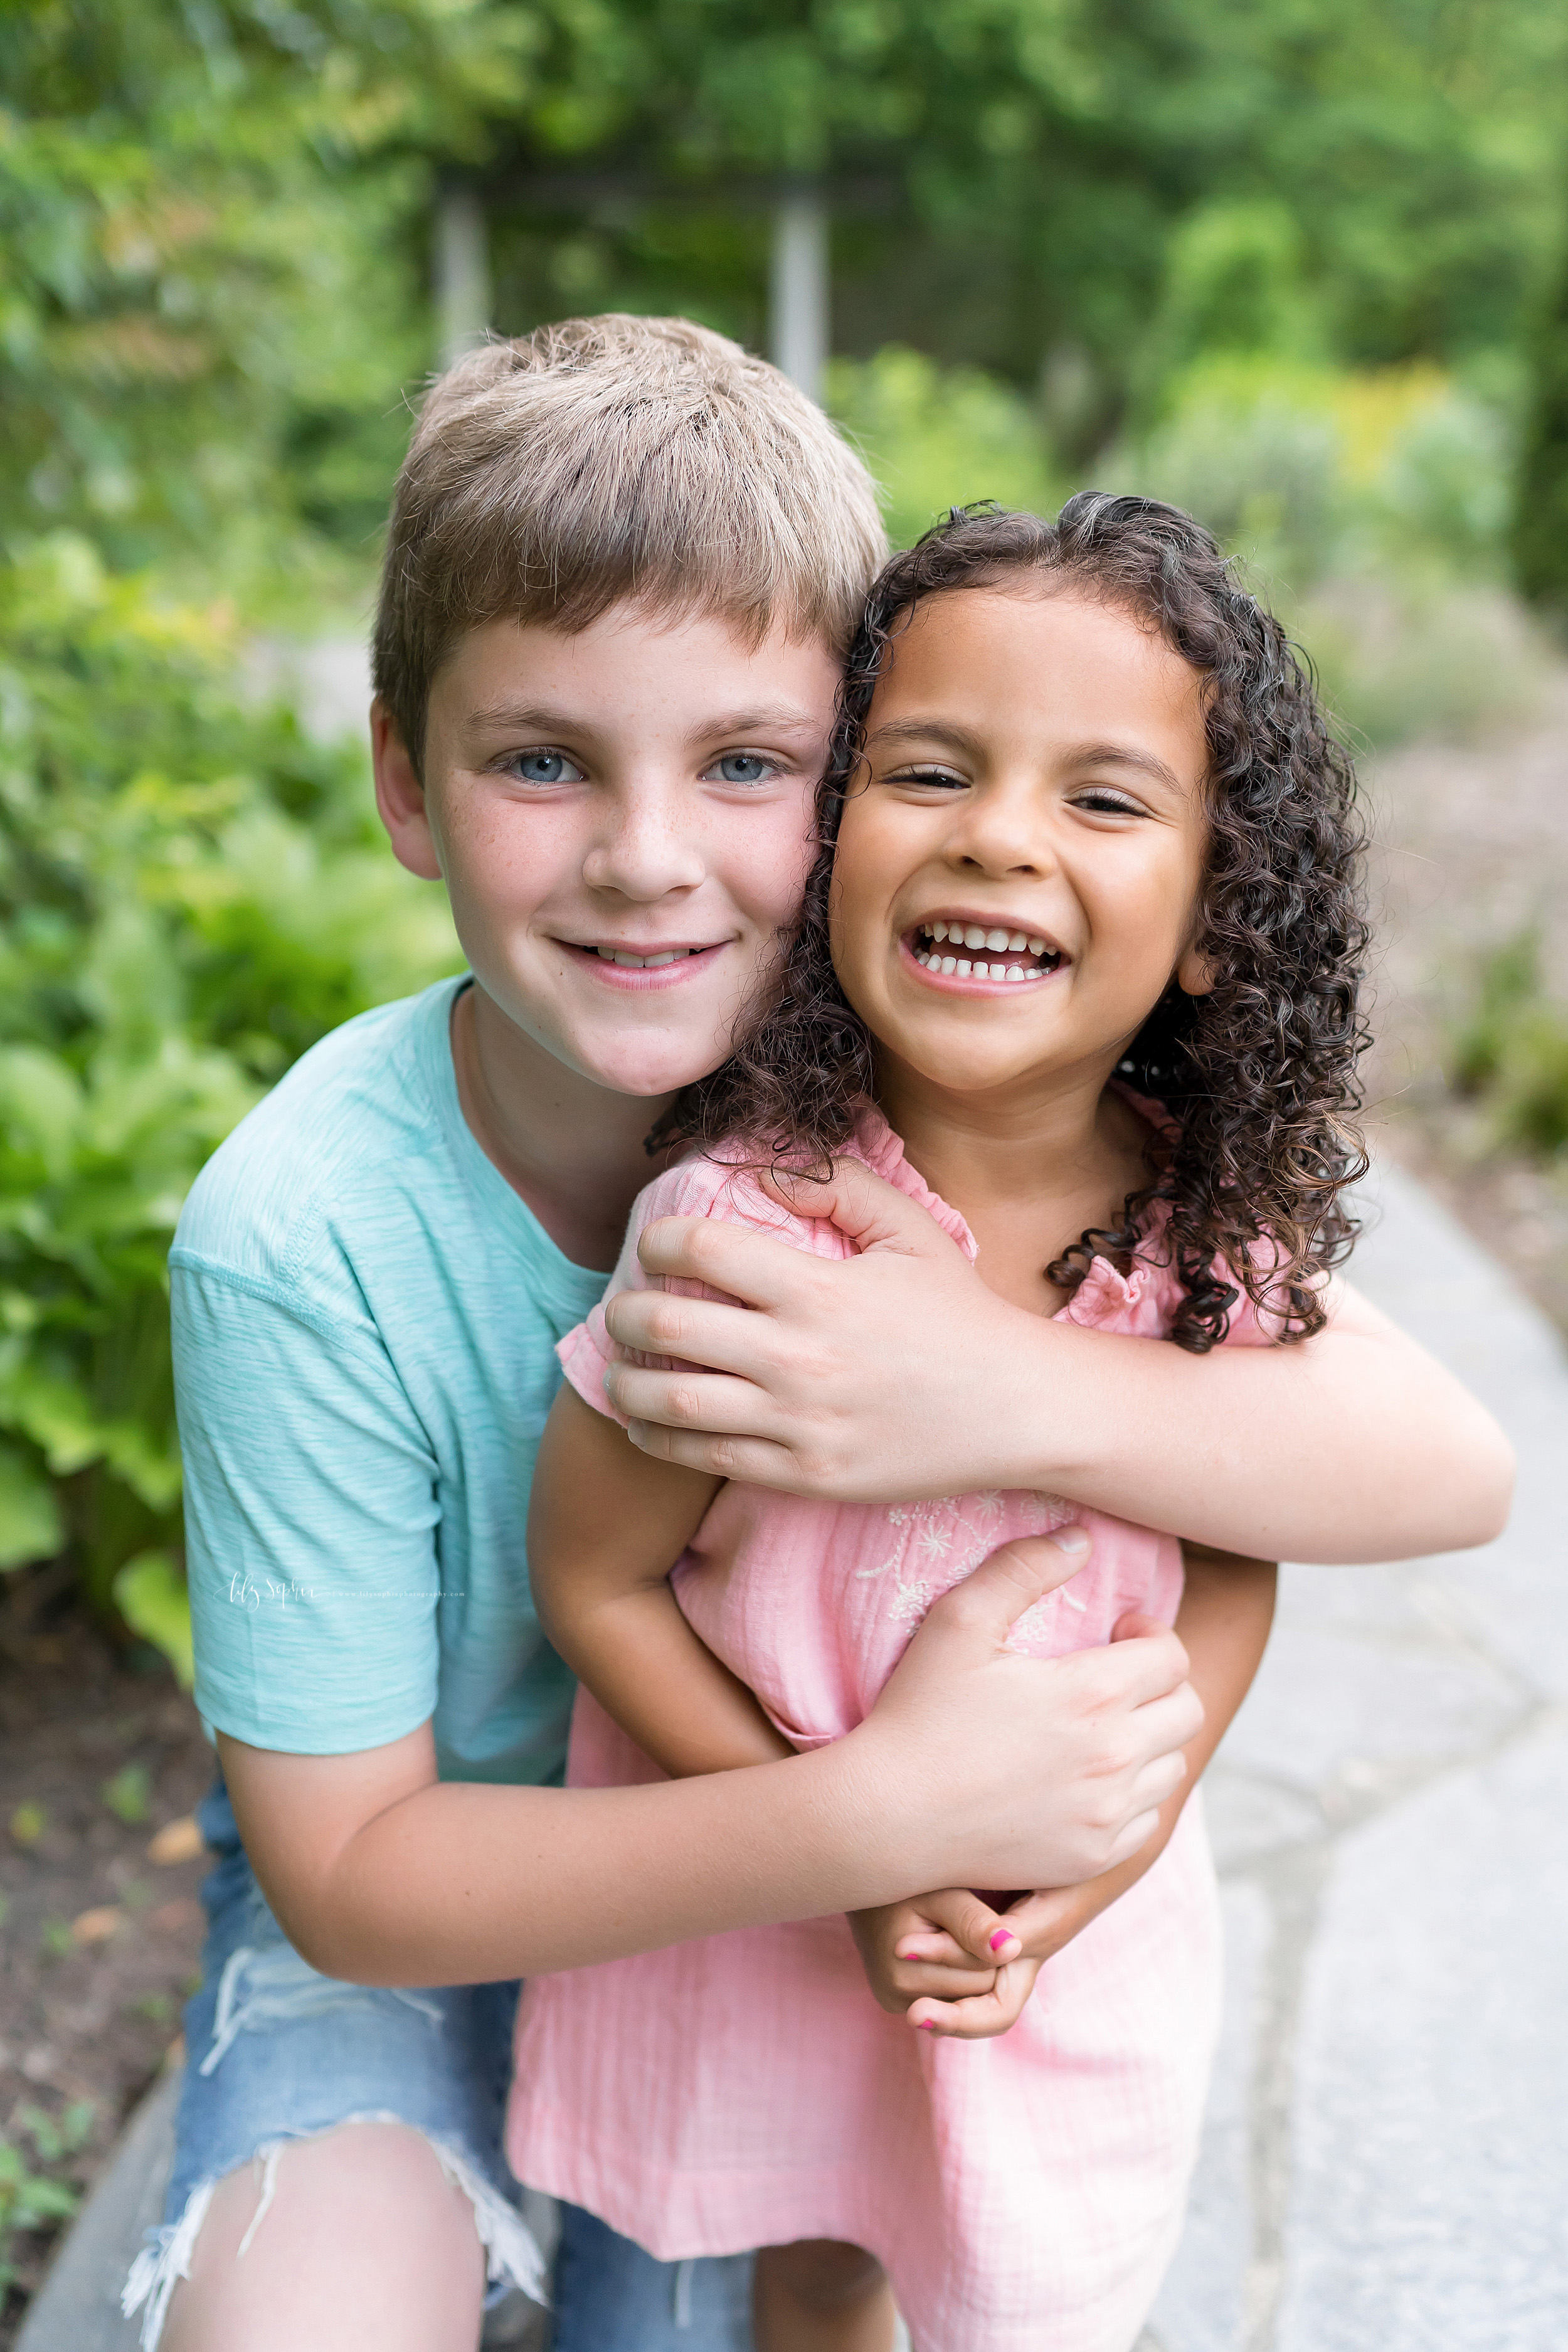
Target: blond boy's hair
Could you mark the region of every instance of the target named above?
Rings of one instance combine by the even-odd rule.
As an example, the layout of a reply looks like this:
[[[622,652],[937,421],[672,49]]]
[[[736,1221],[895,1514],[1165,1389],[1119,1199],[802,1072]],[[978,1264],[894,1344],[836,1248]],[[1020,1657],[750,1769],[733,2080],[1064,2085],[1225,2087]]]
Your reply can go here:
[[[726,338],[685,320],[609,314],[543,326],[522,339],[489,341],[437,381],[425,403],[395,494],[374,635],[374,680],[416,763],[421,762],[431,682],[460,635],[494,619],[513,618],[581,630],[623,599],[671,616],[718,614],[757,644],[775,624],[845,652],[887,545],[873,484],[858,457],[791,381]]]

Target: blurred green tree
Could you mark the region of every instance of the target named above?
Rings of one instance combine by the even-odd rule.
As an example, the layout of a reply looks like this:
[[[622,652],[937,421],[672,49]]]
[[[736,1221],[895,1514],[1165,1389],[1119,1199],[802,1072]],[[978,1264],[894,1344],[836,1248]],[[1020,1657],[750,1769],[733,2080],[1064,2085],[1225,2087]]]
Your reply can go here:
[[[789,179],[822,179],[837,195],[835,348],[862,357],[894,341],[1030,384],[1051,356],[1073,350],[1090,362],[1096,394],[1079,402],[1090,446],[1127,397],[1146,343],[1179,312],[1197,333],[1237,305],[1306,313],[1304,340],[1353,365],[1445,358],[1514,342],[1552,242],[1568,23],[1552,0],[620,0],[595,9],[525,12],[537,36],[523,100],[492,117],[484,185],[498,228],[499,322],[510,331],[568,307],[681,305],[758,341],[766,197]],[[1191,312],[1194,262],[1219,306]],[[1300,345],[1301,320],[1268,326]]]
[[[310,530],[354,545],[379,522],[405,425],[398,394],[429,362],[417,231],[427,205],[431,154],[460,152],[479,117],[517,102],[530,34],[525,16],[467,0],[13,0],[0,14],[0,405],[7,424],[0,467],[0,532],[66,526],[87,530],[116,568],[195,557],[239,588],[262,592],[310,551]]]
[[[1516,578],[1526,597],[1561,615],[1568,614],[1568,267],[1564,269],[1549,302],[1543,303],[1531,350],[1531,387],[1512,530],[1512,543]]]

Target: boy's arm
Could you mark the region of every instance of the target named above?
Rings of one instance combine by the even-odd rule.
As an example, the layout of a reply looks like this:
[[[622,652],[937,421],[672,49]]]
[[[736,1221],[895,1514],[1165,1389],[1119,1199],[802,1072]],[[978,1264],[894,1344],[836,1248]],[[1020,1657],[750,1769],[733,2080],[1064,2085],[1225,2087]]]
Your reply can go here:
[[[832,1218],[857,1241],[861,1254],[843,1263],[817,1259],[733,1226],[668,1218],[647,1227],[640,1251],[648,1272],[701,1281],[745,1305],[624,1291],[607,1312],[612,1336],[624,1346],[715,1369],[666,1372],[617,1363],[608,1389],[646,1451],[709,1473],[835,1499],[889,1500],[991,1487],[1038,1489],[1239,1555],[1333,1562],[1409,1557],[1489,1541],[1505,1522],[1514,1472],[1511,1451],[1491,1417],[1439,1364],[1343,1284],[1332,1285],[1330,1328],[1310,1341],[1286,1348],[1225,1348],[1204,1357],[1038,1318],[999,1298],[921,1207],[852,1162],[827,1185],[795,1184],[797,1204]]]
[[[985,2038],[1008,2028],[1027,1999],[1039,1968],[1142,1877],[1168,1843],[1181,1811],[1254,1682],[1271,1631],[1278,1577],[1275,1564],[1184,1546],[1186,1582],[1175,1629],[1190,1656],[1192,1682],[1205,1706],[1204,1722],[1185,1749],[1188,1775],[1161,1807],[1158,1831],[1134,1856],[1091,1881],[1026,1895],[999,1916],[965,1889],[949,1890],[939,1898],[888,1906],[850,1916],[872,1991],[885,2010],[908,2013],[910,2024],[966,2038]],[[1123,1621],[1142,1632],[1151,1620]]]
[[[261,1885],[296,1948],[325,1973],[368,1984],[415,1986],[498,1979],[579,1966],[712,1933],[886,1903],[914,1886],[947,1884],[972,1868],[990,1885],[1052,1885],[1098,1874],[1135,1853],[1179,1780],[1200,1711],[1180,1642],[1169,1632],[1047,1662],[1006,1651],[1008,1628],[1062,1572],[1063,1553],[1047,1538],[1007,1546],[932,1607],[868,1717],[845,1738],[790,1760],[628,1789],[577,1790],[439,1782],[430,1724],[380,1748],[347,1755],[282,1754],[218,1735],[219,1752],[243,1841]]]
[[[569,1384],[559,1391],[543,1433],[532,1488],[527,1537],[531,1582],[545,1633],[574,1672],[647,1756],[675,1779],[789,1758],[795,1751],[771,1724],[752,1692],[712,1654],[686,1621],[676,1601],[668,1577],[722,1482],[639,1454],[616,1422],[593,1409]]]

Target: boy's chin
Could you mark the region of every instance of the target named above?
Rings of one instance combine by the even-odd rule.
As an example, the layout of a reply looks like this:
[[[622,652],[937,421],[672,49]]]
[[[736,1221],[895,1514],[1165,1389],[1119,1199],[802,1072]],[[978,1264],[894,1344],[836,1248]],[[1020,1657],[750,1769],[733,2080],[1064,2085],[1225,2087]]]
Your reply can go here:
[[[665,1099],[716,1071],[728,1056],[728,1044],[712,1045],[686,1053],[665,1051],[649,1054],[625,1047],[602,1055],[594,1052],[591,1045],[584,1045],[571,1057],[581,1075],[609,1093],[652,1102]]]

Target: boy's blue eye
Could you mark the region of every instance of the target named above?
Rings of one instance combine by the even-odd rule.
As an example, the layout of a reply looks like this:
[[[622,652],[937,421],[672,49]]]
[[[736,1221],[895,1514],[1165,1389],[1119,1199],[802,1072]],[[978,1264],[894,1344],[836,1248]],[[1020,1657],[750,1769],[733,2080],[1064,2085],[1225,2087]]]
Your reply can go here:
[[[512,763],[521,781],[547,785],[562,782],[581,780],[581,772],[564,754],[554,751],[541,749],[519,754]]]
[[[773,771],[773,763],[762,755],[751,754],[726,754],[714,762],[718,779],[728,783],[740,784],[752,784],[766,781]]]

